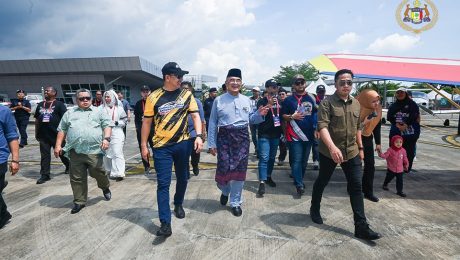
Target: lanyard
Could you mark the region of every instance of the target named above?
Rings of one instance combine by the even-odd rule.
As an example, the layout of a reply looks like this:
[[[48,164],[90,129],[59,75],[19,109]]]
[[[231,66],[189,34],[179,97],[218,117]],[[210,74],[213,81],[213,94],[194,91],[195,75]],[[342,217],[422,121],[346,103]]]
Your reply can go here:
[[[305,94],[301,95],[299,99],[295,93],[294,96],[297,100],[298,102],[298,107],[301,103],[301,101],[303,97]]]
[[[114,116],[116,108],[116,106],[113,106],[112,115],[112,121],[114,121]],[[111,110],[107,111],[107,112],[111,112],[109,111]]]
[[[44,101],[43,106],[45,110],[47,113],[51,113],[52,112],[51,109],[53,105],[55,100],[53,100],[50,104],[50,105],[47,109],[46,107],[46,103],[48,102]]]
[[[277,98],[276,106],[277,104],[277,116],[279,116],[280,112],[279,100]],[[271,106],[270,109],[273,117],[275,117],[274,110],[273,111],[273,106]]]

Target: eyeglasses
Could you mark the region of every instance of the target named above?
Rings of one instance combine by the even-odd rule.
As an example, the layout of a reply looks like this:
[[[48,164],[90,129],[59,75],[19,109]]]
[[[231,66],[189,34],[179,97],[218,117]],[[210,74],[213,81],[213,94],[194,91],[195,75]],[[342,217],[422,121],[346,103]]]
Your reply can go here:
[[[297,82],[296,80],[294,84],[297,86],[302,85],[306,82],[303,80],[298,80]]]
[[[354,81],[348,80],[340,80],[339,82],[339,86],[344,87],[342,86],[349,85],[347,86],[352,86],[353,82]]]
[[[82,102],[84,101],[88,101],[91,100],[91,97],[85,96],[87,97],[79,97],[78,100]]]
[[[243,81],[241,79],[237,78],[235,79],[230,79],[229,78],[228,83],[235,83],[239,84]]]
[[[170,74],[170,76],[173,76],[180,80],[184,79],[183,78],[183,76],[181,76],[174,74]]]

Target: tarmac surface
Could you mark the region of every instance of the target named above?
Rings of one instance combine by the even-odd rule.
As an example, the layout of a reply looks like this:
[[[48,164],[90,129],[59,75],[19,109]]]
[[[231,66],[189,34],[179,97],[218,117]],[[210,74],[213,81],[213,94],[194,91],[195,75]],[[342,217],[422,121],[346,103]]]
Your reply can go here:
[[[346,190],[346,180],[339,167],[325,190],[322,206],[323,225],[314,224],[310,219],[309,212],[312,185],[318,173],[309,164],[305,179],[306,195],[299,199],[289,176],[289,166],[276,166],[272,178],[278,183],[276,188],[267,187],[264,198],[257,198],[257,159],[251,154],[249,168],[243,194],[243,216],[234,218],[229,208],[219,204],[220,193],[214,182],[216,158],[205,152],[201,153],[200,175],[191,177],[184,202],[185,219],[172,218],[173,235],[165,240],[155,236],[159,223],[156,200],[156,177],[154,173],[148,176],[143,175],[133,122],[128,127],[128,141],[125,145],[125,157],[127,161],[127,178],[120,182],[111,181],[112,201],[105,201],[94,179],[89,180],[89,199],[86,207],[78,214],[70,215],[73,198],[68,176],[59,160],[53,158],[52,180],[42,185],[34,184],[39,177],[39,147],[33,136],[33,124],[29,125],[29,145],[20,151],[21,170],[16,176],[7,175],[9,183],[3,194],[13,218],[0,232],[0,243],[1,259],[329,259],[460,259],[460,139],[457,135],[458,115],[451,118],[451,128],[441,127],[443,121],[424,116],[422,134],[417,146],[417,159],[414,163],[415,172],[407,174],[404,178],[404,192],[408,195],[405,199],[395,195],[395,180],[389,185],[390,191],[380,189],[386,172],[385,161],[376,157],[375,193],[381,200],[376,204],[365,199],[366,214],[372,229],[384,235],[380,240],[369,242],[355,238],[351,207]],[[387,125],[382,127],[382,144],[386,151],[389,129]],[[174,179],[170,190],[173,197],[175,184]]]

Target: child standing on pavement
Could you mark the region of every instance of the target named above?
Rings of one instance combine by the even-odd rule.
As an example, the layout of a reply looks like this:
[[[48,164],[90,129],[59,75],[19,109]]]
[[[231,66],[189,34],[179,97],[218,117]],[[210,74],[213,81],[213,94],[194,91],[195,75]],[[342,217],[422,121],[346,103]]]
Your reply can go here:
[[[402,197],[406,197],[406,195],[403,191],[403,174],[408,171],[408,166],[409,164],[407,156],[406,151],[402,146],[403,142],[403,137],[396,135],[391,138],[391,147],[384,153],[378,153],[379,157],[386,159],[387,163],[387,172],[382,189],[388,190],[388,183],[396,176],[396,184],[397,194]]]

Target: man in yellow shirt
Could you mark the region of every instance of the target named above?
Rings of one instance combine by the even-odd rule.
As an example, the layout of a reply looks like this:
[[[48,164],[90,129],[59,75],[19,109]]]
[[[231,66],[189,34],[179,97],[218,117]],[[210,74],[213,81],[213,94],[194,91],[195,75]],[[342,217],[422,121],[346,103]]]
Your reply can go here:
[[[183,76],[189,71],[183,71],[176,62],[169,62],[162,67],[162,71],[164,82],[164,86],[152,92],[147,99],[145,106],[144,116],[141,133],[141,143],[142,157],[147,161],[149,152],[147,145],[147,141],[153,120],[155,132],[153,138],[153,151],[154,165],[157,176],[157,199],[159,214],[161,225],[157,235],[166,237],[172,235],[171,224],[171,212],[169,206],[169,187],[171,183],[172,168],[174,162],[176,177],[176,192],[174,196],[174,211],[177,218],[185,218],[185,213],[182,206],[188,181],[189,153],[188,154],[190,138],[188,128],[188,115],[191,115],[196,133],[196,138],[194,144],[194,149],[198,154],[203,146],[201,122],[197,104],[191,92],[180,88]]]

